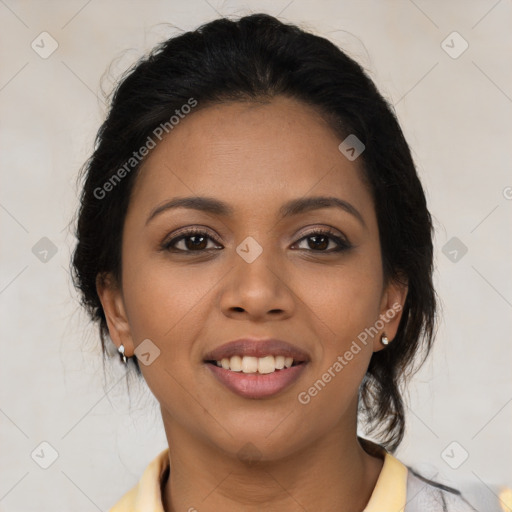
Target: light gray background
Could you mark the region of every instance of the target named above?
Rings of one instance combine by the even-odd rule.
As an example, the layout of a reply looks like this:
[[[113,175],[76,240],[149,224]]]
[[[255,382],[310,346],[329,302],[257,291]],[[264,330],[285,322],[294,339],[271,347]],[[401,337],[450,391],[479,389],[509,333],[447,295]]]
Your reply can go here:
[[[0,204],[1,253],[0,294],[1,371],[0,376],[0,511],[73,511],[108,510],[139,478],[146,466],[166,445],[158,405],[148,389],[131,381],[132,404],[128,402],[127,386],[117,357],[104,378],[97,333],[80,310],[69,279],[68,266],[74,238],[67,226],[78,204],[74,178],[90,152],[105,110],[100,84],[108,93],[115,78],[153,45],[174,33],[193,28],[222,14],[271,13],[333,40],[368,70],[383,94],[393,103],[418,165],[436,225],[436,283],[444,311],[433,355],[411,384],[407,436],[395,456],[432,476],[467,492],[481,511],[495,510],[500,489],[512,486],[512,401],[510,321],[512,308],[511,243],[512,178],[510,163],[512,93],[510,0],[451,1],[319,1],[291,0],[251,2],[205,1],[28,1],[0,0],[0,163],[1,173]],[[31,250],[45,236],[55,245],[58,252],[44,263]],[[49,38],[39,35],[45,30],[59,43],[56,51],[44,60],[30,45],[49,46]],[[52,452],[41,443],[46,440],[60,455],[48,469],[42,469],[30,455],[35,449],[40,462]],[[470,46],[455,59],[444,50],[459,53],[463,43],[456,35],[443,42],[455,30]],[[466,254],[450,252],[453,236],[468,248]],[[463,458],[465,450],[470,456],[458,469],[450,468]]]

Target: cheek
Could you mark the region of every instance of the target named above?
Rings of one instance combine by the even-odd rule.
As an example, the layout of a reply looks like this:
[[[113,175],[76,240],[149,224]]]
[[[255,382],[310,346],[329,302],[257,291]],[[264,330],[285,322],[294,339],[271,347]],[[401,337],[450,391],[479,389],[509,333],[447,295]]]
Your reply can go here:
[[[214,286],[215,280],[211,279],[210,284],[209,274],[201,271],[198,266],[194,269],[167,264],[163,261],[150,260],[133,267],[138,270],[132,272],[127,265],[125,292],[125,300],[132,333],[137,339],[133,340],[137,343],[139,338],[152,338],[166,343],[185,327],[193,329],[196,317],[200,315],[208,296],[208,290]],[[189,332],[189,338],[194,332]]]
[[[197,266],[193,269],[167,263],[164,258],[138,257],[133,253],[132,258],[127,260],[124,289],[126,308],[135,349],[144,339],[150,339],[160,351],[158,357],[150,364],[146,366],[139,361],[139,366],[145,381],[155,397],[174,415],[181,415],[190,408],[190,396],[183,388],[190,389],[190,383],[194,382],[196,369],[191,363],[195,340],[200,338],[200,330],[206,318],[206,308],[208,304],[208,291],[218,280],[199,270]]]
[[[194,310],[200,306],[201,302],[213,284],[209,284],[208,274],[200,266],[187,264],[185,260],[179,264],[166,259],[166,254],[154,251],[149,253],[148,248],[127,241],[123,254],[123,289],[127,312],[135,343],[144,338],[153,338],[157,340],[162,340],[169,335],[178,323],[187,323],[187,318],[190,314],[194,315]]]
[[[328,334],[319,340],[321,347],[319,354],[320,359],[315,366],[310,379],[300,391],[302,393],[298,398],[301,405],[304,421],[310,424],[315,424],[315,418],[322,415],[323,421],[320,430],[332,428],[346,415],[357,400],[358,390],[365,375],[373,352],[371,338],[364,337],[365,329],[373,325],[379,317],[380,293],[380,276],[369,272],[362,272],[355,268],[351,273],[346,268],[333,275],[328,287],[318,294],[318,311],[324,325],[318,333]]]
[[[339,348],[350,339],[355,337],[362,331],[374,323],[378,318],[382,294],[382,276],[378,264],[359,258],[354,258],[349,264],[331,268],[328,273],[319,274],[312,278],[305,273],[302,274],[304,299],[307,304],[330,329],[330,336],[342,343]]]

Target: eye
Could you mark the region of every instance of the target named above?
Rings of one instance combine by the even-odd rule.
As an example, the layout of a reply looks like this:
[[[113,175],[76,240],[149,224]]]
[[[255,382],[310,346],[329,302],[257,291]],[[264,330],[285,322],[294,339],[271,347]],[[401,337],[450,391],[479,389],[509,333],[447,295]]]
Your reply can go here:
[[[208,241],[215,241],[208,233],[203,230],[197,229],[190,229],[162,244],[162,248],[171,252],[203,252],[212,249],[212,247],[208,247]],[[180,243],[182,243],[182,247],[180,248],[176,246]],[[220,247],[213,247],[213,249],[217,249]]]
[[[162,244],[161,248],[171,252],[180,252],[184,253],[197,252],[203,252],[214,249],[216,250],[221,249],[220,243],[211,236],[206,231],[199,229],[190,229],[183,232],[178,236]],[[308,247],[298,247],[302,250],[305,249],[314,252],[323,252],[327,253],[338,252],[352,248],[351,244],[343,238],[338,236],[332,231],[323,229],[312,231],[298,241],[299,244],[304,241],[312,240],[312,244],[308,242]],[[218,246],[208,247],[210,241],[217,242]],[[334,249],[326,250],[329,246],[330,242],[334,242]],[[181,242],[182,246],[178,247]]]
[[[329,253],[336,252],[340,252],[348,249],[352,247],[348,241],[338,236],[333,232],[329,230],[315,230],[300,239],[299,242],[311,240],[314,241],[311,243],[307,242],[308,246],[306,249],[310,249],[314,252],[325,252]],[[329,246],[330,241],[335,243],[334,249],[326,250]]]

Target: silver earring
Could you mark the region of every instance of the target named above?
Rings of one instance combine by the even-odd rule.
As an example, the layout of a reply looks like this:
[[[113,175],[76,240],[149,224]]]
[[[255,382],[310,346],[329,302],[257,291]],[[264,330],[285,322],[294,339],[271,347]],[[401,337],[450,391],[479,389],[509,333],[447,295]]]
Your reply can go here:
[[[121,359],[124,364],[127,364],[127,359],[125,355],[125,349],[123,344],[122,343],[118,349],[118,351],[120,354]]]
[[[384,345],[388,345],[389,343],[389,339],[383,334],[381,337],[381,343]]]

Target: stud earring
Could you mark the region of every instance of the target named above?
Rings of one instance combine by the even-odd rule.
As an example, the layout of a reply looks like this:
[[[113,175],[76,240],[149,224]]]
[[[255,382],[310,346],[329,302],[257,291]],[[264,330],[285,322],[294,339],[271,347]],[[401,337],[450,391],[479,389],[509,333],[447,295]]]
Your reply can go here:
[[[125,355],[125,349],[123,344],[122,343],[118,349],[119,354],[120,352],[120,357],[122,361],[126,366],[127,362],[127,359]]]
[[[389,339],[383,334],[381,337],[381,343],[384,345],[388,345],[389,343]]]

